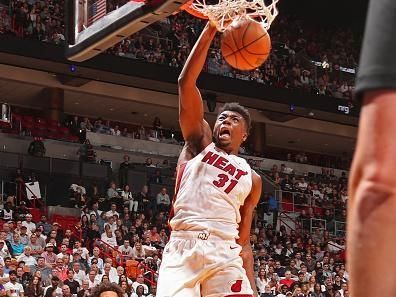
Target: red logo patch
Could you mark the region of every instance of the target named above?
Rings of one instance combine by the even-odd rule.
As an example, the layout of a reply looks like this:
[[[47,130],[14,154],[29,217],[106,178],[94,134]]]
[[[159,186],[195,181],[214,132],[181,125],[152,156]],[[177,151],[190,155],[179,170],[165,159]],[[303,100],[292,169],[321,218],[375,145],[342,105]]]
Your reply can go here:
[[[231,291],[234,292],[241,292],[242,288],[242,280],[237,280],[231,287]]]

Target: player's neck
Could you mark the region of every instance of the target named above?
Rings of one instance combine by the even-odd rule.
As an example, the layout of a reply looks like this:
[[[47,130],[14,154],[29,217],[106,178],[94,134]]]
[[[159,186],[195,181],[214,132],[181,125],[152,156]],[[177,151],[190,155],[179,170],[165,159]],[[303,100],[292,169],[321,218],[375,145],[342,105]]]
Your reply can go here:
[[[229,155],[234,155],[238,156],[239,152],[239,147],[237,148],[229,148],[219,147],[215,142],[215,145],[217,149],[222,151],[228,154]]]

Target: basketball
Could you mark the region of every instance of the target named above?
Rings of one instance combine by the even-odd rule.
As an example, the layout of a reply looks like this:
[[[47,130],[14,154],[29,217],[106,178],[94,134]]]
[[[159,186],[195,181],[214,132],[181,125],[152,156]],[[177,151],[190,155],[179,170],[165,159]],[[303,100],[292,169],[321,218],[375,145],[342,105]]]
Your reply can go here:
[[[245,18],[231,25],[227,30],[225,30],[222,37],[221,46],[222,55],[230,66],[240,70],[251,70],[257,68],[267,60],[271,50],[271,40],[269,35],[261,23],[249,18]]]

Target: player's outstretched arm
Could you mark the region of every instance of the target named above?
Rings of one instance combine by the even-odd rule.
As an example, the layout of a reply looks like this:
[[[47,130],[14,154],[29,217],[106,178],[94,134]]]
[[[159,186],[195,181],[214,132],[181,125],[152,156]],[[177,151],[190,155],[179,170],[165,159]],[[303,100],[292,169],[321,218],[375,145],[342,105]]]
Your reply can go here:
[[[208,23],[194,46],[183,68],[178,80],[179,88],[179,120],[183,136],[187,144],[197,144],[204,147],[210,143],[212,137],[211,130],[208,124],[204,119],[204,110],[201,95],[196,85],[197,80],[204,66],[210,45],[216,33],[216,29],[212,24]]]
[[[243,260],[243,265],[252,288],[254,292],[254,296],[258,296],[254,275],[254,262],[252,250],[250,243],[250,234],[253,217],[254,210],[258,202],[259,202],[262,190],[262,182],[261,178],[257,173],[252,170],[252,179],[253,183],[251,193],[246,199],[243,206],[240,208],[241,220],[239,227],[239,238],[237,241],[238,244],[242,246],[241,256]]]

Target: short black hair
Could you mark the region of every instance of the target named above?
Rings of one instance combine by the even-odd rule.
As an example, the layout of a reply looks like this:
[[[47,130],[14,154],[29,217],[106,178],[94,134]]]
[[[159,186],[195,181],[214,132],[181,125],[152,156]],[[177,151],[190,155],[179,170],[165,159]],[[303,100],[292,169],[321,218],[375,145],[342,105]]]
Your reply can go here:
[[[117,293],[118,297],[123,297],[123,291],[120,286],[114,283],[113,283],[107,282],[109,283],[101,283],[99,286],[95,287],[91,295],[91,297],[100,297],[100,295],[104,292],[112,291],[116,293]]]
[[[17,274],[16,270],[11,270],[10,272],[9,270],[9,275],[17,275]]]
[[[238,103],[236,102],[231,102],[229,103],[225,103],[219,110],[219,114],[220,114],[225,111],[233,111],[238,113],[242,116],[246,123],[247,127],[247,132],[249,133],[251,126],[251,117],[249,111],[244,107]]]

